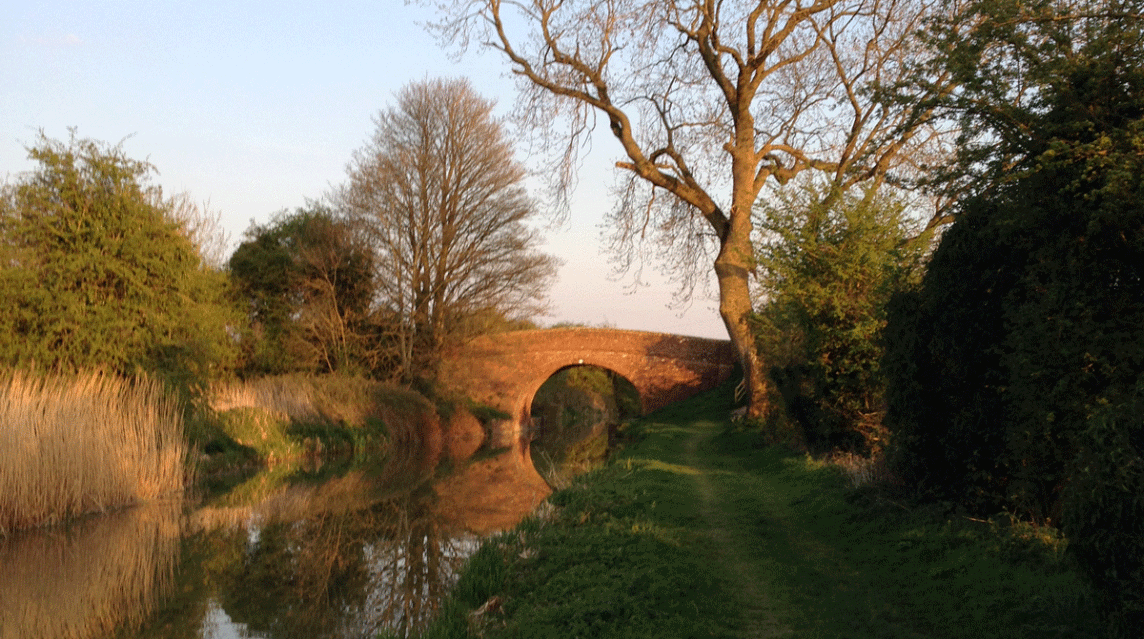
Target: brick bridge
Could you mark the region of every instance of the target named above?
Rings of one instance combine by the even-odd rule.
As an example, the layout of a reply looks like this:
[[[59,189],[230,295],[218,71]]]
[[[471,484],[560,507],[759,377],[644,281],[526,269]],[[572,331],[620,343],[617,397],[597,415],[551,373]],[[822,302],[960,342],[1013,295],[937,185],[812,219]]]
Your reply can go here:
[[[562,369],[580,365],[591,365],[611,370],[629,380],[639,393],[643,414],[715,387],[729,377],[736,361],[730,341],[658,333],[596,328],[567,328],[508,332],[482,336],[444,358],[441,368],[441,380],[448,387],[512,416],[498,435],[499,445],[518,439],[530,416],[531,403],[537,390],[550,376]]]

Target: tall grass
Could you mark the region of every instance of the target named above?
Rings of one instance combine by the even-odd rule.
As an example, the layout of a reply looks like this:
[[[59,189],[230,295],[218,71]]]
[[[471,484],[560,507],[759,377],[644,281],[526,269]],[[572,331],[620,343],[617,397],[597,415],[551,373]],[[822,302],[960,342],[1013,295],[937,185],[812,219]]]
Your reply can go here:
[[[150,500],[183,488],[187,450],[177,404],[166,396],[158,382],[146,379],[129,380],[93,371],[72,376],[36,376],[18,372],[0,375],[0,532],[52,523],[91,512],[98,512]]]
[[[258,408],[296,422],[329,421],[342,421],[352,424],[360,424],[372,413],[379,392],[394,393],[398,390],[364,378],[336,375],[320,377],[303,375],[280,375],[216,384],[210,389],[210,407],[218,412],[241,408]]]

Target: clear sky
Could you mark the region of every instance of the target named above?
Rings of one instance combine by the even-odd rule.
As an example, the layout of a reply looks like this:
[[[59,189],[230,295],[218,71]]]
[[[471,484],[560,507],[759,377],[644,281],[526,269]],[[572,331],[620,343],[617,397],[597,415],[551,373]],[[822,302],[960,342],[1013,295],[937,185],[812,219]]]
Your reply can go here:
[[[319,2],[273,1],[107,0],[8,2],[0,26],[0,177],[29,170],[25,147],[33,143],[42,128],[49,137],[64,140],[73,126],[80,136],[122,144],[129,157],[149,160],[159,171],[156,181],[170,194],[185,191],[221,214],[233,248],[252,221],[264,222],[276,211],[298,207],[343,181],[347,160],[372,135],[374,114],[392,102],[393,93],[406,83],[430,77],[469,77],[480,94],[497,99],[500,115],[512,108],[516,89],[505,62],[493,52],[471,52],[458,62],[418,25],[433,15],[427,9],[397,0]],[[543,323],[563,321],[726,338],[712,299],[697,299],[682,313],[667,307],[674,285],[658,280],[629,294],[631,278],[612,279],[600,227],[604,213],[611,208],[607,191],[618,147],[598,149],[585,165],[568,222],[546,230],[549,251],[565,262],[552,292],[553,312]]]

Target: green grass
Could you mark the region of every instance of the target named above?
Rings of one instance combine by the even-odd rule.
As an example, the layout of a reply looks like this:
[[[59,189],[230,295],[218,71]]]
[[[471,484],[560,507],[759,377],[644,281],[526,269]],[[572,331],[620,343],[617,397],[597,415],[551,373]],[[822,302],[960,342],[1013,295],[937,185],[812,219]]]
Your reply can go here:
[[[470,561],[450,601],[425,637],[843,637],[852,638],[937,637],[1101,637],[1095,597],[1069,566],[1062,541],[1050,531],[1001,521],[983,522],[899,504],[872,489],[854,490],[838,468],[781,449],[756,447],[757,436],[728,430],[726,395],[717,393],[666,409],[634,425],[635,441],[607,466],[585,476],[550,498],[551,509],[485,544]]]

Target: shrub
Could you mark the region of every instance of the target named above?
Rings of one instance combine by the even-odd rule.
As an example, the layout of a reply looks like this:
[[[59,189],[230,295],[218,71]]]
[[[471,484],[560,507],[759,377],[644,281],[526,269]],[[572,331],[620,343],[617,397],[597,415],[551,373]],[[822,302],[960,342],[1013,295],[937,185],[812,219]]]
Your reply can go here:
[[[1078,453],[1072,480],[1065,492],[1063,512],[1063,530],[1070,541],[1069,551],[1079,558],[1081,567],[1104,594],[1113,614],[1114,625],[1122,637],[1144,627],[1144,379],[1140,379],[1129,397],[1101,401],[1078,435]]]
[[[0,318],[0,364],[25,367],[31,365],[67,371],[100,368],[129,376],[141,371],[161,375],[185,388],[194,387],[232,362],[234,347],[228,328],[237,324],[237,314],[227,297],[228,285],[225,275],[204,262],[178,198],[165,199],[160,188],[149,183],[153,166],[126,157],[121,148],[78,138],[65,143],[43,138],[28,152],[39,168],[0,188]]]
[[[904,202],[873,189],[843,193],[806,183],[795,188],[776,192],[773,199],[761,201],[757,208],[758,227],[764,235],[757,244],[759,292],[762,302],[754,317],[755,338],[765,361],[772,363],[771,375],[781,395],[787,416],[799,425],[804,443],[816,450],[840,449],[867,454],[883,447],[882,416],[884,412],[881,333],[885,322],[885,305],[891,294],[916,276],[929,239],[913,225]],[[775,425],[783,421],[772,416],[769,421]]]

